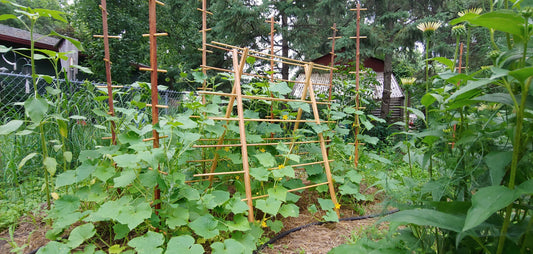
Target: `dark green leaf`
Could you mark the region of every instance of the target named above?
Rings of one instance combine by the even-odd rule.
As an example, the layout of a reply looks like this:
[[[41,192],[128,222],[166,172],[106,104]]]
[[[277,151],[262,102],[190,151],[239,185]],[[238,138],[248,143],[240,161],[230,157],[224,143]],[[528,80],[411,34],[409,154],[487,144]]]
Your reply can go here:
[[[481,188],[473,195],[472,200],[472,207],[468,210],[465,222],[462,231],[466,231],[475,227],[479,225],[492,215],[494,213],[503,208],[507,206],[515,200],[518,196],[515,191],[511,190],[505,186],[497,185],[498,186],[493,186]]]
[[[394,214],[387,216],[379,221],[384,221],[397,222],[403,224],[413,224],[421,226],[432,226],[454,231],[455,232],[460,232],[464,224],[464,217],[454,215],[438,211],[429,209],[417,209],[413,210],[404,210]]]
[[[506,152],[492,152],[486,155],[484,159],[490,171],[490,178],[492,185],[500,185],[506,171],[505,169],[507,165],[511,162],[512,156],[512,151]]]

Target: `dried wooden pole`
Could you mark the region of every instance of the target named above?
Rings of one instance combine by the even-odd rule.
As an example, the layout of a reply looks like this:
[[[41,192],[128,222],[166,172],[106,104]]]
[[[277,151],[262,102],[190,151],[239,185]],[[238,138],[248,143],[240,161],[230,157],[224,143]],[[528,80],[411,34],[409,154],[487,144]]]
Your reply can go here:
[[[113,92],[112,88],[115,88],[112,86],[111,69],[110,53],[109,44],[109,38],[121,38],[118,36],[109,36],[108,31],[108,15],[106,3],[106,0],[101,0],[101,5],[99,6],[102,12],[102,19],[103,35],[94,35],[94,37],[99,38],[103,38],[104,46],[104,58],[106,74],[106,78],[108,98],[109,113],[111,116],[115,116],[114,104],[113,99]],[[111,137],[110,137],[112,145],[116,145],[116,124],[114,120],[110,120],[111,128]],[[108,140],[108,137],[103,138]]]

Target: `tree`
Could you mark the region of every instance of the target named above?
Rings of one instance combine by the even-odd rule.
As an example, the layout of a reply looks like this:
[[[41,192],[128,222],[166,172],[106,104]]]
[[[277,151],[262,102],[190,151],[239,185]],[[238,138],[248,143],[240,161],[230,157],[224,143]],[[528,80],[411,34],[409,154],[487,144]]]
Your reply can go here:
[[[286,1],[273,0],[262,2],[265,9],[266,16],[274,16],[278,24],[278,33],[281,33],[280,39],[276,42],[276,46],[281,47],[281,56],[285,57],[289,57],[289,51],[296,53],[290,57],[310,60],[330,52],[331,49],[329,37],[331,37],[331,28],[335,22],[339,26],[343,26],[351,21],[353,16],[349,10],[353,6],[354,2],[350,2],[335,0]],[[289,79],[289,69],[288,65],[282,65],[281,69],[282,79]],[[268,38],[262,37],[263,41],[269,42]]]

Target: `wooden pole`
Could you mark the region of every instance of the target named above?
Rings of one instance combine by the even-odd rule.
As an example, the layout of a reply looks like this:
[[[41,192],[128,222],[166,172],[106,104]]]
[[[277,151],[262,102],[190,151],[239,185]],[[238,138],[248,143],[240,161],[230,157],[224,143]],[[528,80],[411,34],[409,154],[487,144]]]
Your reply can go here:
[[[158,105],[158,91],[157,87],[158,83],[157,80],[158,76],[157,53],[157,39],[156,32],[157,34],[156,19],[156,0],[149,0],[149,33],[150,49],[151,83],[151,105]],[[154,188],[154,193],[155,213],[158,214],[161,208],[160,199],[160,190],[158,184]],[[159,108],[155,106],[151,107],[152,111],[152,125],[155,126],[159,121]],[[159,137],[159,133],[155,129],[152,130],[153,142],[153,148],[160,148]],[[160,169],[158,164],[158,166],[158,172]]]
[[[331,55],[330,64],[331,70],[330,68],[329,83],[330,85],[329,90],[329,94],[328,101],[331,101],[332,97],[333,81],[333,69],[335,61],[335,43],[337,38],[341,38],[340,37],[336,37],[336,32],[338,31],[336,27],[336,23],[334,23],[332,28],[333,32],[333,36],[331,37],[332,43],[332,49],[330,53]],[[330,107],[329,104],[328,107]]]
[[[360,39],[362,38],[360,35],[360,11],[366,9],[362,9],[360,4],[358,3],[355,9],[351,9],[356,11],[356,38],[355,36],[356,42],[356,68],[355,72],[356,76],[356,96],[355,101],[356,105],[356,109],[359,110],[360,106],[360,93],[359,95],[360,87]],[[354,165],[356,169],[358,167],[359,149],[359,143],[358,136],[360,129],[359,122],[359,118],[356,113],[354,123],[355,127],[354,134],[355,141],[354,150]]]
[[[318,135],[320,143],[320,146],[322,154],[326,176],[328,181],[328,185],[331,198],[336,208],[338,203],[336,198],[331,171],[324,138],[322,133],[319,133]],[[307,65],[306,64],[305,69],[306,81],[308,81],[307,88],[309,92],[309,96],[312,102],[312,108],[314,117],[316,121],[316,124],[320,124],[320,119],[315,97],[312,85],[309,84],[311,75],[312,75],[313,63],[311,63]],[[338,209],[335,210],[340,219],[340,213]]]
[[[108,97],[109,113],[111,116],[115,116],[113,97],[112,85],[111,70],[110,52],[109,45],[108,22],[107,18],[108,14],[106,4],[106,0],[101,0],[101,4],[100,6],[102,13],[102,19],[103,33],[102,37],[104,42],[104,59],[106,72],[106,76]],[[116,125],[114,120],[111,120],[111,139],[112,145],[116,145]]]
[[[252,199],[250,178],[249,165],[248,154],[246,142],[246,136],[244,114],[242,97],[242,93],[240,84],[241,76],[245,63],[247,57],[248,49],[247,49],[242,53],[240,64],[238,58],[238,53],[236,49],[233,50],[233,66],[235,70],[234,85],[236,95],[238,118],[239,116],[239,129],[241,146],[241,150],[243,167],[244,175],[245,193],[247,200],[247,204],[249,208],[248,217],[249,222],[254,222],[253,204]]]

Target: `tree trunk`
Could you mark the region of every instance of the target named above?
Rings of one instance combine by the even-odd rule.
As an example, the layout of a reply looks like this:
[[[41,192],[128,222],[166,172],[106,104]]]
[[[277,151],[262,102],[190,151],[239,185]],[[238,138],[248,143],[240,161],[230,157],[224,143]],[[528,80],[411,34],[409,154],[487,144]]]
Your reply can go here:
[[[385,53],[384,66],[384,79],[383,83],[382,102],[380,113],[380,117],[384,119],[388,117],[390,110],[391,82],[392,84],[392,64],[393,52],[389,51]],[[392,31],[394,27],[394,20],[389,19],[386,24],[387,30]],[[392,35],[390,41],[392,44]]]
[[[390,110],[390,98],[391,94],[392,72],[392,53],[387,53],[386,55],[385,53],[384,68],[384,80],[383,85],[382,102],[380,114],[381,118],[385,119],[389,114]]]
[[[284,57],[288,58],[289,56],[289,49],[288,40],[283,35],[282,42],[282,57]],[[282,79],[287,80],[289,80],[289,66],[283,62],[281,71],[282,77]],[[286,29],[287,34],[288,32],[288,19],[284,12],[281,13],[282,28]]]

